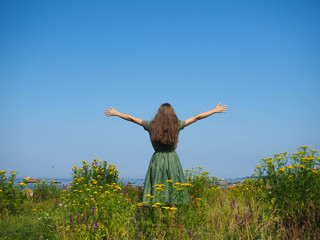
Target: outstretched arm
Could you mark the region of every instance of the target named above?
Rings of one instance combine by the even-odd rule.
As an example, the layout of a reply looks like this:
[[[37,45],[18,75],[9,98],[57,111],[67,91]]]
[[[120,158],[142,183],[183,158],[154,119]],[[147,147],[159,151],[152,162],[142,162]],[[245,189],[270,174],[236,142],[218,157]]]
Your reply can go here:
[[[207,117],[215,113],[223,113],[227,111],[228,109],[227,105],[220,106],[221,103],[219,103],[215,108],[206,112],[201,113],[197,115],[186,120],[185,126],[187,126],[197,121]]]
[[[137,124],[142,125],[142,119],[139,119],[127,114],[122,113],[117,111],[111,107],[110,106],[110,110],[108,109],[104,110],[106,111],[104,112],[107,117],[113,116],[117,116],[125,120],[133,122]]]

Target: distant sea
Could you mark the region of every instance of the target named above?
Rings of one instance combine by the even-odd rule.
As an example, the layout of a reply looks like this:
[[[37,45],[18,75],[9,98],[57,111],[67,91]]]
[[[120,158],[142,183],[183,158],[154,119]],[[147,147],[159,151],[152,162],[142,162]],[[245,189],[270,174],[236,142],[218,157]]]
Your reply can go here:
[[[144,178],[122,178],[118,180],[124,184],[129,184],[135,186],[143,186],[144,184]],[[49,182],[53,179],[62,183],[56,183],[57,186],[61,187],[70,185],[70,182],[72,182],[72,178],[49,178],[51,179],[45,178],[37,178],[41,181],[43,179],[44,179]],[[234,183],[242,182],[245,178],[245,177],[241,178],[231,178],[219,179],[221,180],[231,184]],[[33,183],[27,183],[27,188],[33,189],[35,184]],[[23,182],[23,178],[16,178],[16,183],[19,182]]]
[[[143,185],[144,185],[144,178],[122,178],[118,180],[124,184],[129,184],[134,186]],[[49,182],[50,184],[50,180],[55,180],[60,182],[62,183],[56,183],[57,186],[61,187],[70,185],[70,182],[72,182],[72,178],[37,178],[41,181],[43,179]],[[25,187],[32,189],[34,188],[35,183],[27,183],[27,186]],[[19,182],[23,182],[23,178],[16,178],[16,183]]]

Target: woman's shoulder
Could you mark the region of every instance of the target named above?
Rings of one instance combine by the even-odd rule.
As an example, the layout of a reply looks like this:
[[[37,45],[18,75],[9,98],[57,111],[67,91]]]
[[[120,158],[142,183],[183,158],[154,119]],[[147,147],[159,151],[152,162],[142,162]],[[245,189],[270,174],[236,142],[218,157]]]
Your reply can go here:
[[[182,130],[185,126],[185,122],[187,121],[183,120],[181,121],[179,121],[179,130]]]
[[[151,121],[146,120],[142,120],[142,126],[143,126],[145,130],[150,131],[151,129]]]

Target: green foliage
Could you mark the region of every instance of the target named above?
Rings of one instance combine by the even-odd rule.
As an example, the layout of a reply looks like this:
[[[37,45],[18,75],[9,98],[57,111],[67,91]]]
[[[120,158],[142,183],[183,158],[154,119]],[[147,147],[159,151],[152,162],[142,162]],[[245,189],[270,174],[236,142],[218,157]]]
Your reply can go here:
[[[174,183],[168,180],[166,184],[161,184],[154,186],[159,193],[150,206],[141,201],[143,189],[129,185],[118,185],[118,171],[115,166],[95,159],[91,165],[84,162],[80,168],[74,167],[72,184],[64,189],[56,189],[44,181],[35,186],[35,200],[28,197],[20,207],[22,211],[19,215],[9,212],[5,215],[0,215],[0,239],[180,239],[320,239],[319,212],[319,184],[319,158],[316,151],[301,147],[298,152],[292,155],[286,153],[278,154],[272,159],[265,159],[261,161],[261,165],[256,168],[257,176],[234,185],[226,186],[220,186],[216,177],[209,177],[209,172],[203,172],[201,167],[196,170],[186,170],[187,183]],[[189,204],[165,205],[161,202],[161,195],[166,187],[173,193],[181,194],[185,190],[189,192]],[[2,171],[1,190],[7,187],[14,178],[5,179]],[[308,224],[291,220],[301,219],[308,214]],[[294,193],[293,188],[304,193]],[[299,209],[294,212],[291,208]]]
[[[307,146],[303,146],[298,148],[298,152],[288,155],[286,151],[280,154],[275,154],[273,158],[262,159],[260,163],[262,164],[256,167],[256,174],[260,181],[257,180],[260,188],[261,197],[272,204],[272,206],[284,216],[295,216],[299,218],[305,215],[311,210],[316,212],[320,210],[320,159],[317,151],[309,149]]]
[[[25,203],[21,206],[21,210],[20,214],[12,214],[5,216],[0,216],[0,239],[12,240],[39,239],[57,239],[57,223],[63,223],[63,208],[57,205],[54,199],[52,202],[52,199],[45,201],[35,201],[29,196],[24,202]]]
[[[198,167],[195,171],[192,167],[192,170],[186,170],[185,173],[186,179],[190,185],[191,186],[187,189],[189,190],[189,194],[195,198],[201,198],[208,197],[208,193],[210,195],[211,190],[217,188],[219,183],[218,178],[216,177],[210,177],[208,171],[203,171],[203,167]]]
[[[42,201],[60,197],[62,192],[62,189],[57,186],[56,184],[51,181],[49,185],[47,180],[46,182],[43,178],[41,181],[41,182],[35,184],[33,190],[33,199],[37,201]]]
[[[100,235],[108,236],[110,235],[109,231],[117,233],[123,229],[128,219],[130,212],[131,204],[125,193],[124,195],[121,187],[115,183],[119,180],[118,173],[119,171],[115,169],[116,165],[112,164],[107,165],[107,161],[100,161],[94,159],[91,165],[83,161],[83,167],[78,168],[74,165],[73,170],[73,180],[68,188],[63,191],[63,203],[70,214],[69,219],[69,224],[63,227],[61,234],[72,234],[72,236],[80,239],[87,235],[102,236]],[[115,222],[119,223],[122,222],[122,226],[118,224],[113,226]],[[108,231],[104,228],[108,224]]]
[[[81,186],[82,185],[88,185],[92,183],[94,181],[97,185],[102,186],[106,184],[108,184],[117,183],[119,178],[118,175],[119,171],[114,168],[117,167],[113,164],[109,164],[109,167],[106,161],[98,161],[98,159],[94,159],[91,164],[91,165],[87,163],[83,159],[82,163],[82,167],[78,168],[75,166],[73,166],[73,182],[71,183],[72,187],[73,190],[78,189],[77,185]]]
[[[15,185],[16,176],[16,173],[12,171],[10,176],[7,179],[6,175],[5,177],[6,171],[4,170],[0,172],[0,213],[5,214],[14,213],[18,213],[20,210],[21,205],[25,199],[26,195],[22,190],[26,184],[24,183],[17,183],[19,184]]]

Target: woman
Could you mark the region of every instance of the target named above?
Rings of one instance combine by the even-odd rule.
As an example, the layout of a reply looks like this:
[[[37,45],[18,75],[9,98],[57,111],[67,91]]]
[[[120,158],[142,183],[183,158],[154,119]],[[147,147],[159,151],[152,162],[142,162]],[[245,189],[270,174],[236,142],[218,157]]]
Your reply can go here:
[[[174,185],[174,183],[185,183],[185,178],[179,158],[175,151],[178,141],[179,131],[193,123],[199,120],[207,117],[215,113],[222,113],[227,111],[228,109],[227,105],[220,106],[221,102],[213,109],[199,114],[184,121],[179,121],[171,105],[167,103],[161,105],[157,113],[152,121],[146,121],[117,111],[111,107],[105,111],[106,116],[116,116],[143,126],[145,130],[149,132],[151,141],[155,152],[152,157],[149,166],[145,179],[143,197],[142,201],[149,203],[161,201],[164,205],[179,204],[184,204],[188,202],[188,197],[186,189],[175,194],[167,187],[162,190],[160,184],[169,185]],[[161,194],[161,199],[157,199],[158,196],[160,198]],[[152,200],[152,196],[156,196]]]

